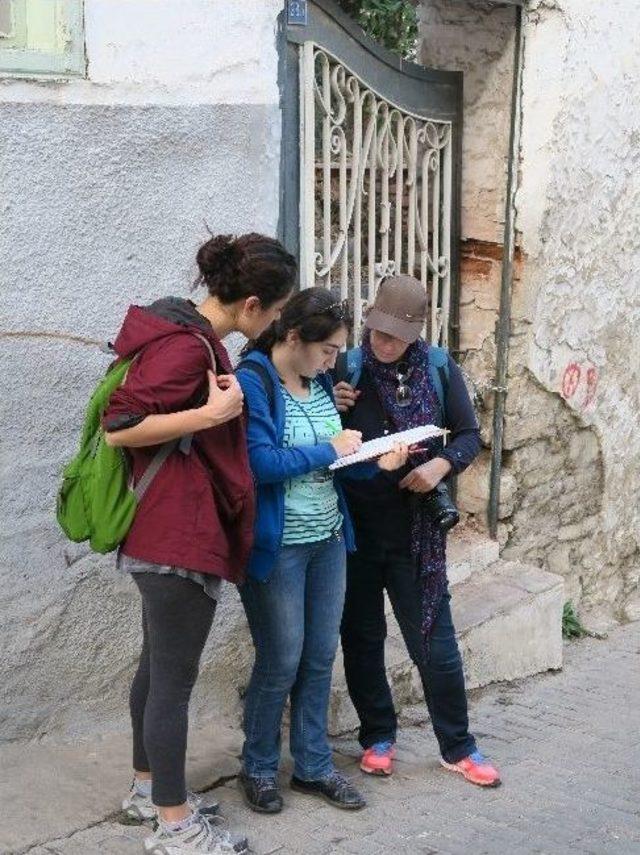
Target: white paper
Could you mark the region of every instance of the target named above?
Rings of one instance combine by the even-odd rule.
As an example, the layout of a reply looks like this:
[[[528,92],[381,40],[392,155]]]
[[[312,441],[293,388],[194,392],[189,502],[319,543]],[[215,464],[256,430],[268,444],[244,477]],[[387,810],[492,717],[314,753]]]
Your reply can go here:
[[[341,457],[329,466],[330,471],[373,459],[393,450],[396,445],[400,443],[411,446],[433,437],[444,435],[447,431],[434,425],[425,425],[381,437],[364,443],[357,453]]]

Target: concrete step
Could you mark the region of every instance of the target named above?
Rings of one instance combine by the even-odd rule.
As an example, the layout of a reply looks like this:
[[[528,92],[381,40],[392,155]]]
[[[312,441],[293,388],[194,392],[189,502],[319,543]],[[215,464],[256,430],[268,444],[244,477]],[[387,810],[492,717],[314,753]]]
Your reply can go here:
[[[497,560],[480,573],[473,573],[452,587],[452,609],[465,669],[467,688],[476,688],[500,681],[511,680],[562,667],[562,646],[561,625],[565,586],[561,577],[522,563]],[[387,642],[387,669],[397,711],[424,701],[420,679],[405,650],[397,624],[388,617],[389,635]],[[330,710],[330,729],[333,734],[349,732],[359,725],[346,688],[341,656],[339,654],[335,667]]]
[[[564,582],[563,577],[520,562],[500,560],[480,577],[470,579],[453,591],[452,606],[454,621],[458,631],[468,688],[473,688],[500,681],[507,681],[562,667],[562,615],[564,603]]]
[[[449,534],[447,546],[447,570],[450,588],[485,570],[499,560],[499,545],[497,540],[492,540],[488,536],[469,527],[458,526]],[[389,600],[385,597],[385,610],[389,620],[389,637],[401,639],[400,631],[395,621]]]
[[[474,575],[481,572],[499,560],[499,545],[497,540],[490,539],[487,535],[466,527],[454,528],[448,538],[447,549],[447,570],[450,587],[457,585]]]

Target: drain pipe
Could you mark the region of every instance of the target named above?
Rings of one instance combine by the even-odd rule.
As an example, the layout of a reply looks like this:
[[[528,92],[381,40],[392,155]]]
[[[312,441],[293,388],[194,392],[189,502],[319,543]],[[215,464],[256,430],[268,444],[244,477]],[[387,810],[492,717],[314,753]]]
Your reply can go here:
[[[496,328],[496,371],[494,385],[493,438],[491,456],[488,520],[490,536],[494,539],[497,535],[504,429],[504,417],[506,404],[509,342],[511,327],[511,302],[515,248],[515,224],[516,212],[515,205],[521,136],[522,76],[524,57],[524,12],[519,4],[516,9],[516,23],[508,162],[501,285],[499,313]]]

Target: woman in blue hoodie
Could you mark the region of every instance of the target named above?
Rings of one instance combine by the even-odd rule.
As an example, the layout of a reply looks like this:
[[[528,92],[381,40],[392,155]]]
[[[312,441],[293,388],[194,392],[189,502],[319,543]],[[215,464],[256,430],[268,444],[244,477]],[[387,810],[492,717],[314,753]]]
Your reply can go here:
[[[243,769],[238,782],[251,809],[272,814],[281,811],[283,803],[277,785],[282,714],[288,696],[291,700],[290,745],[295,764],[291,785],[293,790],[316,795],[343,809],[358,809],[366,803],[353,786],[335,770],[327,737],[327,713],[332,670],[338,639],[345,592],[346,550],[354,547],[352,528],[340,484],[327,467],[339,457],[358,451],[362,439],[358,431],[342,430],[328,373],[348,335],[344,307],[324,288],[310,288],[297,293],[285,307],[279,320],[251,346],[237,373],[248,407],[248,442],[250,463],[257,485],[257,518],[247,580],[240,590],[256,650],[255,663],[245,703]],[[403,466],[408,450],[400,447],[375,463],[341,469],[345,477],[372,477],[380,467],[389,470]]]

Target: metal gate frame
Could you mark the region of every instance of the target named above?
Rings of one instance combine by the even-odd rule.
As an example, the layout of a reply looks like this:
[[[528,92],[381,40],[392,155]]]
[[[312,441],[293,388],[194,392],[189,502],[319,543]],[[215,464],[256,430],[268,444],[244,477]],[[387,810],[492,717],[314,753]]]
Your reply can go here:
[[[451,146],[450,273],[448,331],[449,348],[455,356],[459,346],[459,304],[462,112],[462,73],[433,70],[402,60],[373,41],[331,0],[309,0],[306,25],[287,25],[286,12],[280,16],[279,43],[279,81],[282,111],[282,136],[280,186],[279,237],[301,262],[304,254],[300,242],[301,204],[304,200],[301,178],[301,144],[302,132],[300,66],[305,44],[313,43],[342,62],[369,87],[407,112],[440,122],[450,122],[452,139]]]

